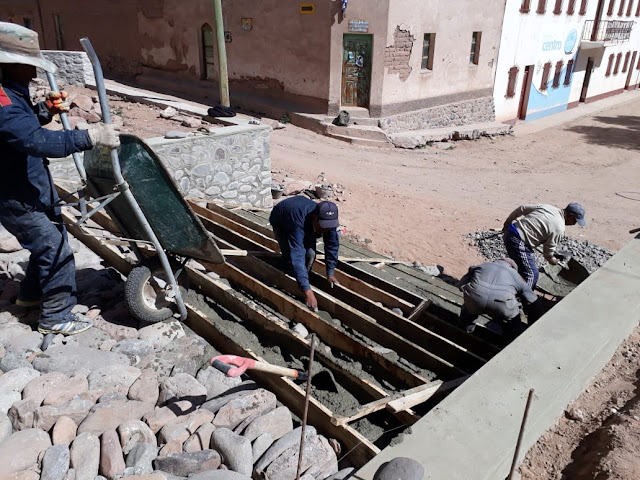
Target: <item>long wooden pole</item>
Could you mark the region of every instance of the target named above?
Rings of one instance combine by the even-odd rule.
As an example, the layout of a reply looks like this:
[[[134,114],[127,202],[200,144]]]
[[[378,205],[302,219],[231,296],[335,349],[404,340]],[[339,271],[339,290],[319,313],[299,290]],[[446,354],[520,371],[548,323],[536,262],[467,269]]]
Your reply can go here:
[[[219,72],[219,80],[220,104],[225,107],[230,107],[228,76],[227,63],[226,48],[224,34],[224,29],[221,0],[213,0],[215,18],[217,45]]]

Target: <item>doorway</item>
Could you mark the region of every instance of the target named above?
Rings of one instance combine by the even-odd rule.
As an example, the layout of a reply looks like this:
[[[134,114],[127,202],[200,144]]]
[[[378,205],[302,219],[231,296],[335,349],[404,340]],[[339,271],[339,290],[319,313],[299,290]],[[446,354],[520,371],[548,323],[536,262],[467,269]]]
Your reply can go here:
[[[365,35],[345,34],[343,37],[343,52],[342,83],[341,102],[343,106],[355,106],[368,108],[369,104],[372,60],[372,35]]]
[[[631,61],[629,65],[628,66],[628,73],[625,85],[625,90],[628,90],[631,82],[632,75],[634,70],[635,62],[637,54],[637,51],[634,51],[632,55]]]
[[[594,63],[593,57],[588,57],[587,63],[585,71],[585,75],[579,101],[584,102],[586,101],[587,95],[591,74],[593,69]]]
[[[518,119],[522,120],[526,119],[527,110],[534,68],[534,65],[529,65],[525,67],[523,80],[521,92],[520,101],[518,109]]]

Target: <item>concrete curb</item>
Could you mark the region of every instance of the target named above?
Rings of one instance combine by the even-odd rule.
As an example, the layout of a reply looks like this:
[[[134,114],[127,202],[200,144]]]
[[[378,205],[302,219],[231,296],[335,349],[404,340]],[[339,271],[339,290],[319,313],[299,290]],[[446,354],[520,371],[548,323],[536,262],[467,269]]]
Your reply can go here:
[[[396,456],[415,458],[425,466],[425,478],[437,480],[492,480],[505,478],[509,470],[529,388],[534,388],[535,392],[523,441],[520,461],[541,435],[550,428],[611,358],[614,352],[639,323],[640,315],[640,237],[636,237],[539,321],[493,359],[412,427],[412,432],[398,445],[386,448],[352,477],[361,480],[372,480],[378,467]]]

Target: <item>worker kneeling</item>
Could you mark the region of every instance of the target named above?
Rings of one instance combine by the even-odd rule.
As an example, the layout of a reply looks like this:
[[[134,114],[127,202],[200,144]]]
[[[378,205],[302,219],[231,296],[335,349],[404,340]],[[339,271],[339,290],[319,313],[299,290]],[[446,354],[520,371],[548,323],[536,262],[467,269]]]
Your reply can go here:
[[[543,313],[542,308],[537,296],[517,272],[517,266],[513,260],[506,258],[470,267],[468,271],[457,284],[464,296],[464,300],[459,319],[463,327],[466,327],[468,333],[472,333],[475,328],[474,320],[480,315],[485,314],[494,320],[502,323],[503,332],[514,337],[521,333],[523,326],[520,320],[520,309],[523,304],[529,325],[535,322]]]

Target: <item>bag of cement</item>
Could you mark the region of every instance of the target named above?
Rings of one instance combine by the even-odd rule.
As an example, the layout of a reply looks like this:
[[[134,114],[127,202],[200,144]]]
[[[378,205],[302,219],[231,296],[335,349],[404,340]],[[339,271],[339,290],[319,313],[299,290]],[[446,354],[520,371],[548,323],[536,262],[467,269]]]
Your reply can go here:
[[[348,126],[350,122],[350,115],[347,111],[341,110],[343,111],[340,111],[337,117],[333,120],[333,124],[339,126]]]

